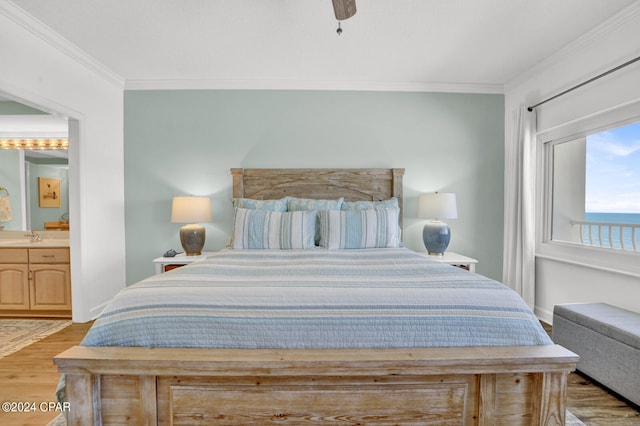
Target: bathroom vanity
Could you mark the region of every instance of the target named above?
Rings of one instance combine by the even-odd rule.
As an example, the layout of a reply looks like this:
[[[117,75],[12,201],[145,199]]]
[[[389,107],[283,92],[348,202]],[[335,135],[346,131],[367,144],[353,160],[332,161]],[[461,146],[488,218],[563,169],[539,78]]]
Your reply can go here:
[[[21,238],[0,238],[0,316],[25,317],[71,317],[71,288],[69,242],[68,238],[42,238],[38,240],[25,236]]]

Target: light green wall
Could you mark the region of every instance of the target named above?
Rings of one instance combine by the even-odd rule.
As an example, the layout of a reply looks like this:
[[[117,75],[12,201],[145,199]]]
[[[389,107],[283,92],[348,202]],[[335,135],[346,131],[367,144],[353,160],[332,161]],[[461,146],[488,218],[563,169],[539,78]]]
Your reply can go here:
[[[405,167],[404,242],[409,248],[424,251],[421,239],[422,220],[417,219],[417,196],[425,192],[444,191],[457,193],[459,219],[449,221],[453,239],[448,249],[479,259],[478,272],[500,280],[502,273],[504,98],[500,95],[389,92],[308,91],[126,91],[124,101],[126,253],[127,257],[127,284],[153,274],[152,260],[171,247],[181,251],[178,234],[181,225],[170,223],[171,199],[177,195],[205,195],[212,199],[213,222],[205,224],[207,235],[205,250],[213,251],[222,248],[228,240],[231,223],[231,177],[228,169],[234,167]]]
[[[0,115],[41,115],[46,113],[37,109],[12,101],[0,101]]]

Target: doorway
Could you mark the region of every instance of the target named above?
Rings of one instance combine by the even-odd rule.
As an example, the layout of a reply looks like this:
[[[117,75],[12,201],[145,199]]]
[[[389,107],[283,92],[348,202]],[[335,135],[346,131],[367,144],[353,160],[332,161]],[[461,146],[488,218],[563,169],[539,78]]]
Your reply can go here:
[[[80,251],[80,240],[72,237],[79,232],[71,218],[79,217],[79,181],[78,165],[79,121],[49,107],[37,104],[27,99],[19,97],[7,92],[0,91],[0,102],[6,103],[0,112],[3,118],[13,116],[23,120],[23,125],[18,126],[18,130],[22,127],[29,129],[29,117],[49,117],[51,122],[63,123],[63,133],[57,128],[48,128],[34,124],[31,132],[25,131],[20,137],[20,132],[12,128],[16,135],[15,139],[36,139],[53,138],[60,139],[65,138],[69,140],[69,148],[65,154],[67,164],[65,174],[67,186],[64,192],[66,199],[63,208],[53,213],[56,220],[43,219],[41,215],[37,220],[38,224],[34,224],[28,213],[28,205],[37,206],[39,194],[39,188],[30,182],[38,179],[39,173],[32,179],[27,179],[28,164],[24,161],[26,149],[21,150],[19,170],[19,181],[14,182],[12,193],[14,200],[11,204],[16,206],[17,225],[11,230],[6,227],[5,231],[13,231],[18,237],[22,237],[28,232],[35,232],[43,235],[44,239],[53,239],[68,240],[69,249],[65,251],[68,264],[66,268],[68,278],[74,276],[73,271],[78,269],[77,262],[70,261],[78,256],[73,254]],[[66,312],[73,312],[73,301],[80,296],[78,289],[74,284],[75,280],[70,279],[68,300],[70,304]],[[58,232],[46,229],[46,223],[61,222],[66,221],[70,225],[68,229],[64,229],[58,234],[49,235],[49,232]],[[31,155],[33,163],[46,162],[34,159]],[[32,122],[37,123],[37,119]]]

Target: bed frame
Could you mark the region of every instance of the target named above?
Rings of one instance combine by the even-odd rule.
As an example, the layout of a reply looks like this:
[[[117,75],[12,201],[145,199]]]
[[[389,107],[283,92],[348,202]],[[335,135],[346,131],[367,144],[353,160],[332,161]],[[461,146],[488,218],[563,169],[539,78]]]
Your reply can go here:
[[[267,425],[274,424],[315,425],[338,424],[363,425],[375,424],[400,425],[564,425],[567,376],[575,367],[579,356],[557,345],[546,346],[508,347],[359,349],[199,349],[120,347],[73,347],[53,359],[66,380],[66,397],[70,404],[68,425],[136,424],[141,425]],[[402,205],[402,169],[232,169],[235,197],[270,199],[288,195],[312,198],[333,198],[343,195],[346,200],[381,200],[395,195]]]

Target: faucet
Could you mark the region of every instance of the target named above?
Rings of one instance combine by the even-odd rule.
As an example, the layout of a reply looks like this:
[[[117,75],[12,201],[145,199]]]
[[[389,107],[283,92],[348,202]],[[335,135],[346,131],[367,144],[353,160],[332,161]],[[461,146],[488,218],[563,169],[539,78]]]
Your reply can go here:
[[[25,237],[29,237],[31,238],[31,242],[42,242],[42,238],[39,234],[32,230],[30,233],[25,234]]]

